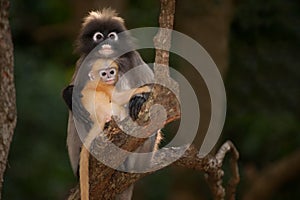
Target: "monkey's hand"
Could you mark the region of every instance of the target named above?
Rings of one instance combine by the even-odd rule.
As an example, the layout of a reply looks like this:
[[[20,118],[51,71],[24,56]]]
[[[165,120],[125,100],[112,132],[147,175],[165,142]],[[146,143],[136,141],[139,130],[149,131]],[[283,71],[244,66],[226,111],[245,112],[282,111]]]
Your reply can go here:
[[[91,121],[89,112],[82,106],[81,102],[81,98],[82,96],[80,92],[76,92],[73,96],[74,85],[68,85],[63,91],[62,95],[65,102],[69,109],[70,110],[71,110],[73,115],[80,123],[84,124],[84,126],[86,130],[90,130],[91,127],[93,122]]]
[[[74,86],[72,85],[71,85],[67,86],[67,87],[63,89],[62,96],[65,102],[69,109],[70,110],[72,111],[72,100],[73,88]]]
[[[129,114],[133,121],[135,121],[138,117],[138,115],[140,111],[143,104],[148,100],[150,93],[151,92],[146,92],[148,93],[143,93],[137,94],[132,97],[129,102]]]

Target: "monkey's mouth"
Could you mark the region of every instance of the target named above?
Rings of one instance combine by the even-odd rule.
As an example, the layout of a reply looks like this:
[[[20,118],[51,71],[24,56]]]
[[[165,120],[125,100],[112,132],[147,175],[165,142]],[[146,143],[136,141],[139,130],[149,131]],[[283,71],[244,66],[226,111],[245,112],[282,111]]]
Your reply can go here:
[[[114,53],[114,50],[113,50],[111,45],[107,44],[104,44],[100,47],[102,48],[98,51],[101,55],[108,56]]]
[[[115,83],[115,79],[113,78],[111,79],[107,79],[105,82],[106,84],[111,85]]]

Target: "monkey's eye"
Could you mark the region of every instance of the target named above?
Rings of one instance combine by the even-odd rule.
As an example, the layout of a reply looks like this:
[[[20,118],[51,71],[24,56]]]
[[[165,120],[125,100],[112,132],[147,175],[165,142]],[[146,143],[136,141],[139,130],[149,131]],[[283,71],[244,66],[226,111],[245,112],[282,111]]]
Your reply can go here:
[[[96,43],[97,42],[101,41],[104,37],[102,33],[101,32],[97,32],[93,35],[93,39]]]
[[[116,70],[114,69],[112,69],[109,71],[110,75],[115,75],[116,74]]]
[[[108,34],[108,38],[111,40],[117,41],[118,40],[118,36],[116,32],[112,32]]]
[[[107,75],[106,71],[101,71],[99,72],[100,76],[101,77],[106,77]]]

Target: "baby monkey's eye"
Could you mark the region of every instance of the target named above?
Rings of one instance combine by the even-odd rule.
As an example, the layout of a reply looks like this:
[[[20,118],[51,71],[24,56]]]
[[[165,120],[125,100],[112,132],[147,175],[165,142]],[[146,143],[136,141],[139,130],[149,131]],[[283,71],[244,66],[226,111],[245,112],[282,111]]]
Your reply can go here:
[[[115,75],[116,71],[115,69],[112,69],[108,72],[112,75]]]
[[[99,73],[101,77],[106,77],[107,74],[106,71],[100,71],[100,73]]]
[[[117,41],[118,40],[118,36],[116,32],[112,32],[108,34],[108,38],[111,40]]]
[[[101,41],[104,37],[102,33],[101,32],[97,32],[93,35],[93,39],[96,43],[97,42]]]

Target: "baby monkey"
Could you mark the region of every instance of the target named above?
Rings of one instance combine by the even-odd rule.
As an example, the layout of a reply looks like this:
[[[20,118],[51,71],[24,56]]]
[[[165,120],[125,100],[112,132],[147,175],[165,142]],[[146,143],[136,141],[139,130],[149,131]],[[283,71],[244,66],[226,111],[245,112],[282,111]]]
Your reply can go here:
[[[136,94],[149,93],[152,89],[148,86],[144,86],[124,91],[118,91],[116,88],[116,84],[118,80],[118,75],[119,69],[117,63],[111,59],[99,58],[101,59],[96,60],[92,66],[91,70],[88,74],[89,78],[81,92],[83,96],[81,100],[84,107],[90,114],[90,119],[94,122],[85,139],[80,155],[80,166],[79,170],[80,178],[81,200],[89,200],[89,149],[93,140],[103,131],[106,123],[110,121],[112,115],[117,116],[121,120],[127,116],[124,105],[128,103],[131,97]]]

